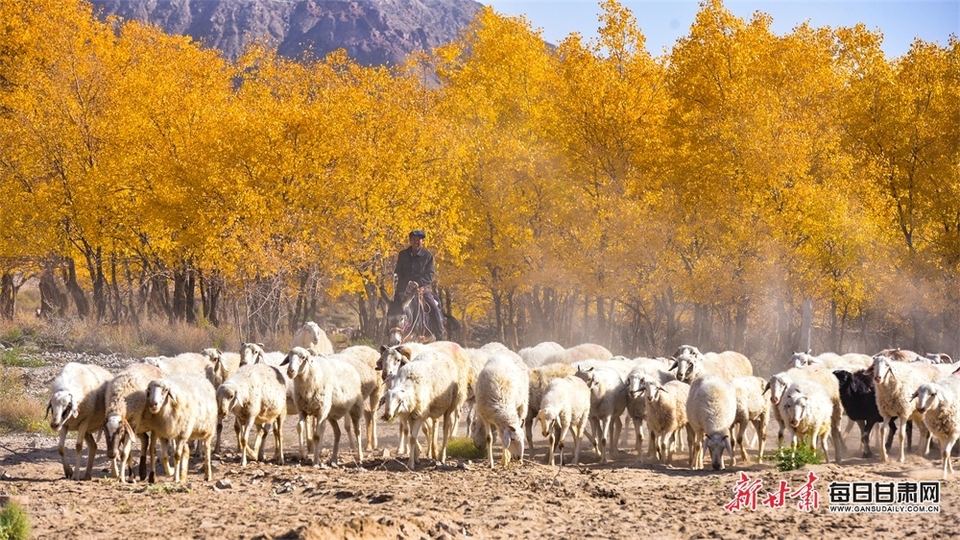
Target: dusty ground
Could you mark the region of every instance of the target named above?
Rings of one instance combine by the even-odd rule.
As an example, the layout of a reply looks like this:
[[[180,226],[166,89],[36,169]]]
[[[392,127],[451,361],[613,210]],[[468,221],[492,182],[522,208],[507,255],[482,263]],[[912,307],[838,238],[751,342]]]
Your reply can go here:
[[[375,452],[358,468],[348,447],[341,449],[342,468],[324,469],[297,465],[293,420],[287,421],[287,456],[294,464],[253,463],[241,469],[234,453],[235,442],[225,437],[225,455],[214,463],[214,482],[204,483],[197,459],[192,460],[188,489],[180,490],[171,484],[123,485],[108,477],[106,457],[98,455],[92,482],[63,480],[55,438],[24,435],[0,436],[0,494],[14,495],[30,513],[35,538],[503,538],[632,538],[642,534],[658,538],[846,538],[884,536],[926,538],[949,537],[960,533],[960,495],[954,480],[943,483],[940,514],[833,514],[826,508],[830,481],[890,481],[939,479],[939,463],[910,454],[906,463],[881,464],[878,459],[851,458],[842,465],[825,464],[782,474],[771,464],[738,466],[719,472],[686,470],[686,454],[676,455],[673,468],[638,462],[631,438],[613,464],[599,466],[592,450],[584,451],[584,467],[550,467],[543,464],[545,441],[535,437],[535,458],[491,470],[482,462],[452,458],[446,467],[427,461],[411,472],[404,463]],[[723,507],[734,498],[734,488],[741,472],[762,481],[761,498],[785,479],[792,490],[802,486],[812,470],[819,478],[814,486],[820,497],[820,508],[806,513],[796,507],[797,500],[788,499],[786,508],[728,511]],[[395,426],[383,428],[382,447],[395,452]],[[855,429],[846,439],[849,448],[856,449]],[[768,428],[768,448],[772,445],[775,426]],[[232,487],[218,488],[215,481],[227,479]],[[327,455],[332,438],[328,430],[325,446]],[[68,438],[68,455],[72,455],[72,439]],[[272,456],[272,442],[268,442],[267,456]]]

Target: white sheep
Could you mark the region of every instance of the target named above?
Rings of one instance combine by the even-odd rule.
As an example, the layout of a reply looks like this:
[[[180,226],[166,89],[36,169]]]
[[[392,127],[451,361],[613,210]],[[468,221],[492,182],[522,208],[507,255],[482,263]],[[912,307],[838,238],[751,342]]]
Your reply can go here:
[[[525,421],[525,437],[526,443],[530,448],[530,454],[533,455],[532,438],[532,431],[533,423],[536,418],[541,406],[542,396],[548,384],[554,379],[576,374],[576,368],[568,364],[557,363],[555,364],[547,364],[531,369],[528,375],[529,384],[527,417]]]
[[[676,369],[677,379],[691,384],[695,378],[705,375],[716,375],[729,380],[736,377],[753,375],[753,369],[749,359],[742,354],[734,351],[726,351],[719,353],[712,352],[702,353],[695,347],[683,344],[674,355],[675,361],[670,370]]]
[[[749,461],[746,449],[743,443],[743,439],[747,426],[753,424],[759,440],[758,457],[757,462],[762,464],[765,441],[765,432],[769,417],[769,401],[765,398],[764,394],[767,381],[759,377],[751,376],[749,377],[737,377],[730,381],[736,393],[737,407],[735,424],[738,428],[735,440],[736,445],[740,447],[741,456],[744,461]]]
[[[793,432],[792,446],[796,445],[798,439],[804,441],[809,439],[811,446],[815,449],[819,448],[823,451],[825,460],[829,461],[828,453],[827,436],[831,429],[835,406],[830,395],[816,380],[802,378],[793,382],[787,389],[778,405],[780,413]]]
[[[459,405],[459,374],[457,366],[448,356],[437,351],[425,351],[417,356],[415,361],[411,361],[403,365],[391,379],[383,398],[384,410],[383,419],[389,423],[398,419],[410,425],[410,434],[418,434],[427,420],[434,420],[428,437],[434,456],[442,462],[446,461],[446,446],[449,434],[452,428],[451,421]],[[410,469],[414,469],[419,458],[419,445],[411,443],[408,465]],[[437,426],[441,417],[444,421],[443,443],[439,445],[435,443]]]
[[[601,360],[605,360],[613,358],[613,354],[606,348],[600,345],[591,343],[584,343],[564,350],[549,356],[543,360],[542,364],[561,363],[573,364],[580,361],[592,359]]]
[[[897,362],[881,354],[874,356],[873,371],[878,411],[883,418],[881,425],[881,441],[886,441],[890,420],[895,417],[900,420],[897,427],[900,443],[900,463],[905,462],[905,427],[909,419],[921,423],[924,417],[916,409],[916,402],[912,397],[922,383],[937,381],[941,376],[940,371],[933,365],[920,362],[915,363]],[[884,463],[888,463],[887,445],[881,444],[881,458]]]
[[[642,390],[637,391],[647,403],[647,422],[654,440],[656,455],[661,464],[672,464],[672,454],[675,443],[679,439],[680,429],[686,429],[689,441],[693,441],[693,433],[687,418],[686,404],[689,396],[690,385],[681,381],[673,380],[662,383],[658,380],[650,376],[635,381]]]
[[[508,355],[502,354],[493,354],[476,378],[475,388],[477,415],[485,427],[488,460],[491,468],[494,468],[493,449],[493,432],[500,434],[503,446],[502,461],[503,466],[508,465],[513,454],[522,464],[524,449],[523,424],[527,416],[529,393],[529,375],[525,364]]]
[[[239,365],[243,366],[255,363],[265,363],[272,366],[279,367],[286,357],[285,353],[278,351],[266,352],[262,344],[250,343],[243,343],[240,349],[240,360]]]
[[[147,477],[147,454],[149,443],[148,429],[143,424],[143,417],[147,407],[146,390],[151,380],[164,376],[158,367],[140,362],[131,364],[119,373],[108,383],[105,396],[105,413],[104,430],[108,457],[112,460],[112,474],[122,482],[126,482],[126,470],[131,454],[133,441],[139,437],[141,443],[141,453],[139,469],[139,475],[142,480]],[[169,470],[164,456],[164,466]]]
[[[61,457],[65,478],[90,480],[97,447],[94,434],[104,421],[106,388],[113,375],[99,366],[95,365],[70,362],[65,365],[50,386],[51,395],[46,412],[50,415],[50,427],[59,433],[58,451]],[[76,450],[76,467],[72,471],[65,454],[65,439],[69,431],[77,431]],[[81,455],[85,440],[88,448],[88,460],[85,473],[81,474]]]
[[[244,366],[217,388],[216,393],[218,405],[219,425],[229,412],[235,415],[235,431],[241,456],[241,466],[246,466],[249,453],[263,460],[263,440],[266,435],[266,427],[259,429],[254,447],[250,452],[248,441],[250,430],[255,426],[273,425],[275,441],[275,458],[280,465],[284,464],[282,437],[282,426],[286,411],[287,399],[285,378],[278,368],[260,363]]]
[[[730,440],[730,431],[736,417],[736,392],[728,380],[714,375],[707,375],[695,378],[691,386],[686,407],[687,417],[693,432],[693,439],[691,443],[690,462],[691,469],[704,469],[704,444],[710,453],[714,470],[724,469],[724,450],[728,451],[734,464],[736,460]]]
[[[627,397],[627,412],[633,422],[635,433],[635,449],[639,458],[641,454],[641,447],[644,436],[643,431],[643,423],[646,418],[646,412],[647,400],[644,396],[644,388],[647,380],[653,380],[662,385],[677,378],[667,370],[668,365],[658,359],[638,358],[633,360],[635,367],[626,375]],[[650,451],[656,451],[654,440],[651,438]]]
[[[830,352],[826,352],[816,356],[811,355],[809,350],[805,352],[795,352],[791,357],[791,363],[794,368],[801,368],[815,366],[830,370],[843,369],[848,370],[869,367],[872,363],[872,358],[867,355],[856,353],[849,353],[842,355]]]
[[[584,369],[578,369],[576,375],[586,382],[591,391],[591,406],[590,419],[591,429],[596,440],[600,457],[600,463],[607,463],[608,452],[616,452],[616,443],[620,435],[616,428],[617,422],[625,410],[627,401],[625,380],[618,370],[608,367],[588,367]]]
[[[518,353],[523,359],[525,364],[531,368],[535,368],[547,364],[546,359],[555,354],[563,352],[566,349],[561,345],[557,343],[548,341],[549,342],[543,342],[531,347],[526,347],[519,350]]]
[[[831,435],[835,449],[836,462],[840,463],[842,459],[842,451],[843,447],[840,426],[843,411],[839,391],[839,381],[830,370],[814,365],[809,367],[799,368],[792,368],[784,372],[777,373],[770,378],[764,391],[770,391],[770,401],[773,406],[773,414],[779,425],[778,438],[778,444],[782,444],[783,434],[788,425],[788,421],[782,416],[782,409],[779,404],[791,384],[798,380],[812,380],[821,386],[829,395],[833,405],[831,423]]]
[[[181,374],[197,374],[206,376],[210,362],[207,356],[200,353],[186,352],[172,357],[161,356],[144,358],[143,362],[153,365],[159,368],[164,375]]]
[[[206,357],[209,363],[206,372],[207,378],[215,388],[219,388],[220,385],[231,376],[236,373],[240,366],[240,353],[224,352],[216,348],[208,348],[201,351],[201,354]],[[222,419],[218,419],[216,441],[214,449],[215,453],[219,454],[221,450]]]
[[[302,326],[295,335],[292,341],[291,348],[299,347],[310,350],[315,354],[332,354],[334,349],[326,334],[315,322],[309,321]]]
[[[204,479],[209,482],[212,478],[211,452],[218,417],[216,391],[205,376],[193,374],[175,374],[152,380],[146,390],[148,415],[144,415],[144,420],[149,426],[153,437],[166,439],[172,442],[174,461],[174,483],[185,483],[189,467],[189,440],[201,440],[204,462]],[[154,454],[151,444],[150,459],[150,471],[154,472]]]
[[[363,345],[347,347],[338,353],[328,355],[328,358],[337,359],[348,363],[356,369],[361,378],[361,392],[365,403],[363,411],[363,415],[366,427],[367,443],[365,448],[369,451],[378,448],[376,410],[382,397],[384,386],[383,382],[376,370],[376,364],[380,354],[373,348]]]
[[[942,477],[945,481],[954,471],[951,459],[951,451],[960,436],[960,377],[945,377],[934,382],[922,383],[912,397],[917,403],[917,411],[923,414],[923,421],[930,433],[937,437],[940,443],[941,457],[943,461],[942,470]]]
[[[541,422],[542,434],[548,441],[547,461],[551,466],[555,464],[554,448],[558,447],[560,451],[560,464],[563,465],[563,442],[568,432],[572,432],[574,440],[574,449],[573,464],[578,466],[582,437],[589,419],[590,405],[590,389],[583,380],[573,375],[567,375],[550,381],[543,392],[537,416]]]
[[[304,348],[294,347],[283,362],[287,367],[287,375],[294,383],[296,403],[299,411],[298,435],[302,449],[307,427],[307,417],[311,415],[316,417],[318,423],[329,422],[334,432],[334,445],[331,460],[332,466],[337,464],[341,432],[337,422],[341,417],[348,417],[351,423],[348,433],[358,454],[358,465],[363,459],[363,453],[360,444],[360,418],[363,412],[364,402],[360,375],[353,366],[345,362],[320,356],[313,356]],[[314,432],[314,465],[319,467],[319,432]],[[301,453],[301,461],[305,458]]]

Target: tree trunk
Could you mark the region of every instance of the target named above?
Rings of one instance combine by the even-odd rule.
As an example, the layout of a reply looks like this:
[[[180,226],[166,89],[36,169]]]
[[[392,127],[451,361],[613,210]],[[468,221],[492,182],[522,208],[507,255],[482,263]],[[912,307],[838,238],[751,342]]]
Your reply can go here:
[[[56,276],[54,272],[54,265],[48,261],[45,263],[40,276],[39,286],[41,306],[38,311],[38,316],[42,318],[50,318],[59,316],[65,312],[68,304],[68,299],[66,294],[59,287]]]
[[[78,318],[85,319],[89,314],[89,304],[84,292],[77,282],[75,263],[73,259],[69,257],[64,260],[65,264],[65,268],[63,269],[65,285],[76,307]]]
[[[19,287],[15,285],[14,275],[13,272],[4,272],[0,277],[0,318],[11,320],[14,318],[16,297]]]

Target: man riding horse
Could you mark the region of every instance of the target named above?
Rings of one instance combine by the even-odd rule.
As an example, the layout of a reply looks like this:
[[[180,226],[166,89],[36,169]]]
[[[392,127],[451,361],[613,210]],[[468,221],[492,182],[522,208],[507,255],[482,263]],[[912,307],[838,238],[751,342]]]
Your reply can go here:
[[[438,341],[447,339],[443,323],[443,317],[439,304],[430,287],[435,275],[435,266],[433,254],[423,247],[426,234],[423,230],[418,230],[411,231],[408,237],[410,246],[399,252],[394,272],[394,276],[396,284],[394,302],[401,302],[407,299],[411,294],[415,294],[417,287],[421,288],[422,297],[426,304],[424,308],[428,311],[429,327]]]

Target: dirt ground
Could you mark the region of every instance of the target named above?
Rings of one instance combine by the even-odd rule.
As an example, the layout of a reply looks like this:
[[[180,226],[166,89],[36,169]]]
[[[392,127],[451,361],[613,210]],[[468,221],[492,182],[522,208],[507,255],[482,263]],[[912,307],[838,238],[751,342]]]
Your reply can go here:
[[[484,462],[452,458],[445,467],[427,460],[414,471],[378,450],[358,467],[349,447],[341,448],[341,468],[318,468],[297,464],[293,420],[287,421],[287,456],[294,464],[253,463],[242,469],[233,451],[236,442],[225,436],[224,456],[214,461],[214,482],[203,482],[199,460],[192,459],[188,488],[178,490],[173,484],[121,484],[109,477],[106,457],[98,454],[93,481],[77,482],[64,479],[54,438],[25,435],[0,436],[0,492],[18,499],[30,513],[35,538],[470,538],[632,538],[642,534],[657,538],[847,538],[884,536],[926,538],[951,537],[960,533],[960,498],[954,479],[942,484],[940,514],[841,514],[828,511],[828,484],[833,481],[938,480],[940,463],[911,454],[905,463],[880,464],[879,458],[849,458],[843,465],[823,464],[781,474],[772,463],[740,465],[719,472],[687,470],[685,453],[676,455],[673,468],[638,461],[631,436],[614,462],[601,466],[592,450],[584,451],[585,466],[544,466],[545,440],[535,437],[535,457],[502,469],[496,452],[497,466],[492,471]],[[770,508],[759,503],[756,510],[727,511],[741,473],[762,481],[761,499],[784,479],[793,491],[803,486],[812,471],[818,478],[813,485],[820,498],[820,508],[805,512],[797,507],[799,499],[786,499],[786,507]],[[396,448],[396,426],[385,426],[381,446],[392,456]],[[849,448],[856,449],[856,428],[845,438]],[[328,456],[332,437],[328,430],[324,448]],[[768,449],[773,441],[775,426],[768,428]],[[72,440],[68,438],[68,455],[73,455]],[[217,487],[216,481],[229,481],[229,486]],[[268,442],[267,457],[272,456],[272,442]]]

